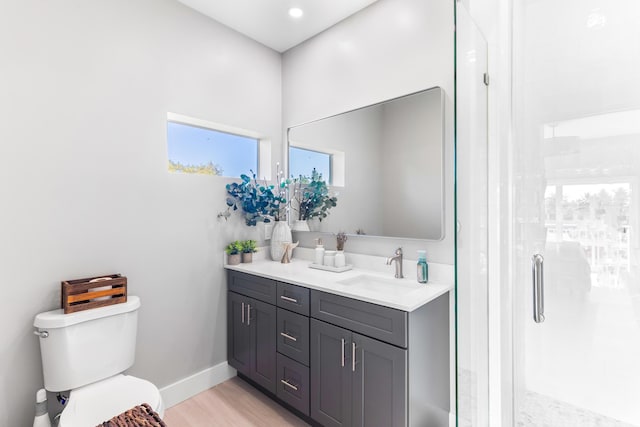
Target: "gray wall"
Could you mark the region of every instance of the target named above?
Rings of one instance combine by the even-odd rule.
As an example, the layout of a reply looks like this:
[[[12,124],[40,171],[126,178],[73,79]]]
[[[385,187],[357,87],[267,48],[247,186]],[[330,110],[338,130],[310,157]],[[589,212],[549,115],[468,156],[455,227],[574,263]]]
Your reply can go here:
[[[442,166],[443,162],[442,149],[443,144],[442,135],[443,130],[441,106],[441,91],[437,88],[424,93],[406,98],[401,102],[392,102],[384,105],[382,119],[382,155],[383,161],[381,165],[383,180],[381,187],[384,201],[382,212],[384,219],[384,235],[393,236],[417,236],[438,239],[445,230],[441,230],[442,216]],[[409,213],[398,220],[398,210]]]
[[[131,373],[148,379],[161,387],[226,360],[223,247],[231,239],[257,237],[257,230],[249,230],[238,221],[218,222],[215,214],[224,208],[224,178],[168,174],[165,115],[169,111],[260,132],[273,138],[274,163],[281,151],[281,56],[172,0],[61,0],[53,2],[29,0],[4,0],[0,7],[0,263],[3,284],[0,308],[0,426],[31,426],[35,391],[43,385],[38,342],[31,329],[35,313],[59,307],[59,280],[118,272],[128,276],[130,293],[141,297],[137,360]]]
[[[382,107],[373,107],[359,110],[291,129],[288,136],[292,141],[303,142],[319,150],[336,150],[344,153],[345,186],[332,187],[331,191],[337,194],[339,208],[332,209],[329,216],[324,220],[310,222],[316,231],[343,231],[354,234],[360,228],[371,234],[383,234],[382,216],[378,214],[383,208],[383,198],[371,196],[382,186],[380,168],[382,163],[381,152],[381,121]],[[365,214],[370,212],[375,214]]]
[[[346,251],[389,256],[398,245],[402,245],[408,257],[416,259],[416,249],[427,249],[427,256],[431,261],[453,264],[454,253],[453,228],[453,89],[454,80],[453,2],[446,0],[382,0],[285,53],[283,57],[283,124],[285,128],[436,86],[442,87],[445,93],[445,239],[436,241],[364,237],[351,237],[345,247]],[[302,245],[312,247],[314,233],[297,233]],[[335,242],[326,242],[328,247],[335,246]]]

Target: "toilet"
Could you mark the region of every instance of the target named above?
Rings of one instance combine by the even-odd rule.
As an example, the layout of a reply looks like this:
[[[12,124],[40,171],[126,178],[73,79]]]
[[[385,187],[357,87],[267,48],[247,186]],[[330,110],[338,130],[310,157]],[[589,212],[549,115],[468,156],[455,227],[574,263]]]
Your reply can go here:
[[[70,391],[59,421],[58,427],[80,427],[95,426],[143,403],[148,403],[161,418],[164,414],[164,406],[159,390],[151,382],[122,373],[133,365],[135,358],[138,310],[142,304],[137,296],[128,296],[127,302],[66,314],[61,309],[40,313],[35,317],[34,324],[39,336],[45,389],[51,392]]]

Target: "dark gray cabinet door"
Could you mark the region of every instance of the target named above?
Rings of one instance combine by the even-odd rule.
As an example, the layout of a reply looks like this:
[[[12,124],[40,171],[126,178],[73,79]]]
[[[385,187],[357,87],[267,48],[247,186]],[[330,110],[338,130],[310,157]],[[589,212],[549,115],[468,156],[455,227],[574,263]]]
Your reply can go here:
[[[311,418],[326,427],[351,426],[351,384],[352,378],[350,366],[348,362],[350,357],[349,351],[351,332],[345,329],[337,327],[311,318],[310,331],[310,344]]]
[[[246,323],[246,311],[248,298],[233,292],[228,292],[228,328],[227,335],[228,363],[240,372],[246,375],[250,375],[251,370],[252,352],[250,327]]]
[[[250,327],[251,333],[252,361],[250,378],[262,386],[269,391],[275,394],[276,388],[276,307],[253,299],[248,299],[249,303],[247,322]]]
[[[355,333],[352,336],[352,358],[349,362],[353,377],[352,395],[353,409],[353,426],[360,427],[403,427],[407,425],[407,413],[408,409],[407,394],[407,350],[399,348]],[[353,351],[355,345],[355,354]]]

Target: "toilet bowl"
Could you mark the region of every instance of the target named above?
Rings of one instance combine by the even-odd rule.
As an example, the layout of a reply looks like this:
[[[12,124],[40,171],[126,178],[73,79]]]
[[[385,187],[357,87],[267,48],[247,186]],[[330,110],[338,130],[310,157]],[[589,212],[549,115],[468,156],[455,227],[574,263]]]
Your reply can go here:
[[[53,392],[71,391],[59,420],[58,427],[92,427],[110,419],[136,406],[147,403],[161,418],[164,414],[164,405],[158,388],[152,382],[122,373],[134,364],[137,327],[137,315],[140,304],[139,297],[129,296],[127,302],[65,315],[61,309],[38,314],[33,324],[39,331],[45,390]]]
[[[162,418],[164,414],[163,403],[158,389],[151,383],[142,379],[127,375],[120,374],[113,377],[71,391],[69,398],[59,422],[58,427],[70,427],[95,426],[116,416],[135,406],[146,403]]]

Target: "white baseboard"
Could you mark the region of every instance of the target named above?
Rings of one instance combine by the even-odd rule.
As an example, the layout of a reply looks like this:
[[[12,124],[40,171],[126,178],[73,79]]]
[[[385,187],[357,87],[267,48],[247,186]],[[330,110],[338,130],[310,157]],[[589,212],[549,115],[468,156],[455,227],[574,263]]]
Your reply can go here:
[[[194,396],[199,393],[213,387],[218,384],[236,376],[236,370],[228,365],[226,361],[206,369],[160,389],[160,391],[165,407],[168,408]]]

